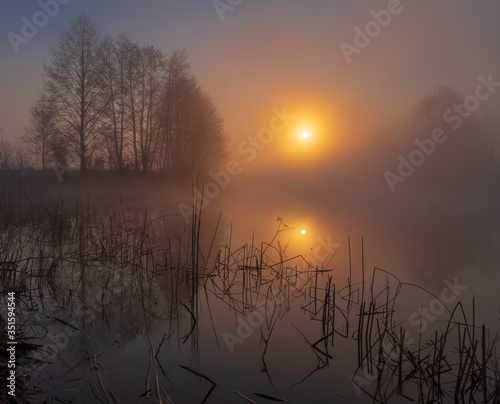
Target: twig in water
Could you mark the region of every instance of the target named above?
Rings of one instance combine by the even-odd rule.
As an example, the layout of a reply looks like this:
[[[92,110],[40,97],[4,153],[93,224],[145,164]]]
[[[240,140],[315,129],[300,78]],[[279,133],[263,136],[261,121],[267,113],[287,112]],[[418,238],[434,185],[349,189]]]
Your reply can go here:
[[[251,404],[256,404],[255,402],[250,399],[239,392],[235,390],[234,392],[248,402],[253,403]]]
[[[275,397],[260,393],[253,393],[253,394],[271,401],[283,402],[287,402],[287,400]]]

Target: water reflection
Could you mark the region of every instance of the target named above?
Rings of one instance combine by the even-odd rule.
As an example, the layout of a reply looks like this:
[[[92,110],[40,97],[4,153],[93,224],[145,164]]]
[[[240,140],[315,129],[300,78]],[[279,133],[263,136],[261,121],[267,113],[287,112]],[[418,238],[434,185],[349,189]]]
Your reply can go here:
[[[286,242],[292,229],[279,219],[277,232],[271,240],[235,247],[231,239],[219,249],[214,248],[217,232],[207,244],[201,240],[199,217],[190,230],[183,229],[171,237],[176,218],[165,212],[156,216],[145,213],[139,217],[97,216],[80,212],[63,220],[57,217],[50,228],[42,226],[10,241],[9,249],[16,247],[24,260],[18,270],[3,274],[3,281],[15,282],[19,285],[20,311],[26,337],[34,344],[24,364],[23,384],[28,398],[35,402],[141,402],[145,400],[180,403],[286,400],[293,403],[360,400],[386,402],[392,397],[445,401],[454,397],[472,397],[492,402],[497,394],[496,339],[460,301],[466,296],[468,286],[455,279],[446,280],[444,292],[433,293],[409,283],[380,268],[371,269],[364,260],[365,247],[346,239],[342,245],[325,236],[308,256],[296,255]],[[339,252],[345,256],[343,265],[336,264]]]

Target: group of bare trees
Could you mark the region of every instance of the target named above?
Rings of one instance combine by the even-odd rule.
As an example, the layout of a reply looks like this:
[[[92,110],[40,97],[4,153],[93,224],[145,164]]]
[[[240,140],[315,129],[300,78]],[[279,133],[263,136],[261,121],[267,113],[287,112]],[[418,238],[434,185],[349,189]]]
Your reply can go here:
[[[49,65],[44,65],[44,89],[31,111],[31,117],[25,140],[40,159],[43,169],[49,165],[64,166],[76,161],[82,171],[92,167],[116,169],[128,168],[145,171],[157,171],[190,175],[194,172],[212,167],[223,159],[226,141],[220,116],[209,96],[203,91],[190,70],[190,65],[185,51],[175,51],[168,57],[152,46],[141,46],[123,35],[116,37],[102,36],[98,28],[86,14],[80,14],[62,35],[57,48],[53,49]]]
[[[24,139],[28,146],[28,149],[35,155],[40,156],[41,160],[41,166],[44,170],[50,161],[59,166],[67,166],[68,144],[65,139],[61,136],[56,125],[56,114],[54,102],[44,93],[42,94],[31,109],[31,116],[30,121],[26,128],[27,135]]]

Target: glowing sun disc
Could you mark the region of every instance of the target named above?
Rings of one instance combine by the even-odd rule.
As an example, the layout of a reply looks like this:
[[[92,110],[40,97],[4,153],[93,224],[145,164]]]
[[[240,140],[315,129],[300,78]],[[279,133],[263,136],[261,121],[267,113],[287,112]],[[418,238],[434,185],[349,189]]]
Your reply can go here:
[[[301,234],[304,235],[306,234],[306,231],[305,230],[301,230]]]
[[[302,135],[303,138],[308,138],[309,137],[309,133],[307,132],[303,132]]]

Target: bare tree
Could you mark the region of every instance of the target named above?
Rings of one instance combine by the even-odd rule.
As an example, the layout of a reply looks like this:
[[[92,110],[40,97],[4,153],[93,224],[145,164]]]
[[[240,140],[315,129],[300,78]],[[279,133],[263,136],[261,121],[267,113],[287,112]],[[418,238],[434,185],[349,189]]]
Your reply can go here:
[[[62,35],[57,49],[53,50],[50,64],[45,67],[45,90],[53,106],[58,136],[48,143],[44,137],[42,166],[46,165],[47,145],[51,147],[51,155],[58,164],[63,164],[68,159],[68,143],[74,157],[78,158],[82,171],[99,162],[98,166],[121,169],[130,164],[137,170],[150,171],[154,169],[166,172],[189,175],[218,161],[224,156],[225,137],[222,128],[222,122],[212,101],[202,90],[191,72],[186,51],[176,51],[167,59],[163,53],[151,46],[140,46],[123,36],[116,38],[108,37],[101,39],[98,28],[87,15],[81,14]]]
[[[197,84],[190,71],[190,66],[186,52],[181,50],[173,53],[168,59],[166,77],[162,97],[162,103],[160,117],[162,124],[162,133],[160,139],[159,170],[168,171],[178,172],[182,170],[179,166],[179,162],[183,160],[183,148],[184,133],[186,130],[186,121],[185,116],[190,97],[189,94]]]
[[[73,21],[68,29],[62,33],[58,47],[52,51],[50,64],[44,67],[46,77],[45,86],[48,93],[54,100],[62,134],[69,140],[80,162],[80,169],[84,171],[98,143],[99,138],[98,125],[107,102],[105,89],[103,85],[101,60],[98,56],[101,40],[98,28],[86,14],[81,14]]]
[[[137,94],[138,90],[139,74],[139,62],[141,51],[138,45],[130,41],[124,45],[126,46],[126,54],[127,56],[124,62],[125,68],[125,72],[126,94],[127,94],[126,103],[131,130],[131,139],[133,151],[133,166],[135,170],[139,170],[139,158],[138,137],[139,127],[137,113],[138,103],[140,98]]]
[[[130,59],[135,57],[133,44],[125,36],[121,35],[116,40],[111,37],[106,37],[101,48],[101,53],[103,68],[103,74],[108,102],[105,111],[103,124],[106,144],[108,151],[109,168],[123,169],[125,163],[128,141],[128,135],[131,129],[129,106],[128,100],[130,87],[127,80],[127,69],[130,65]]]
[[[28,168],[33,168],[33,161],[31,153],[27,150],[26,145],[22,144],[16,144],[14,147],[14,167],[21,171]]]
[[[70,155],[70,144],[65,136],[64,136],[59,133],[55,135],[50,137],[48,142],[49,156],[51,160],[55,165],[56,167],[63,168],[68,167],[69,163],[68,159]]]
[[[42,93],[31,110],[31,114],[29,123],[25,129],[27,134],[22,140],[27,144],[32,154],[41,156],[42,169],[45,169],[48,162],[50,148],[49,146],[51,138],[56,135],[57,130],[56,125],[56,112],[53,100],[48,97],[46,93]]]
[[[140,154],[142,171],[151,171],[156,156],[160,129],[158,117],[158,111],[160,107],[161,91],[163,83],[165,61],[162,53],[150,46],[146,46],[141,49],[138,67],[138,84],[136,88],[137,109],[135,113],[137,120],[138,137],[136,137]]]

